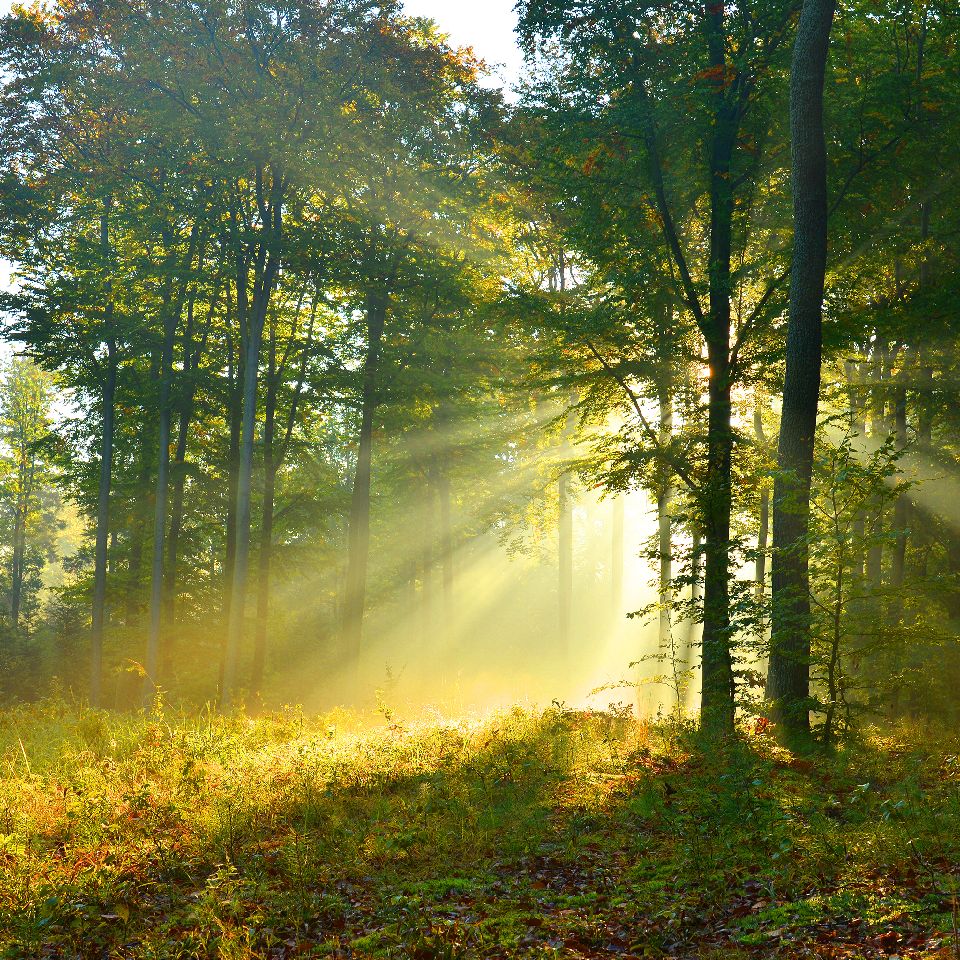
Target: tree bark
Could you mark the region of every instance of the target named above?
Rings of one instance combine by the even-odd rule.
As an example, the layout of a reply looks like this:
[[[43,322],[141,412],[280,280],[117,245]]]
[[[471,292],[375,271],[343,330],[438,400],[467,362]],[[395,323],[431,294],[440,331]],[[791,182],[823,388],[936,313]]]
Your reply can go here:
[[[658,548],[659,570],[659,600],[660,604],[659,625],[659,643],[661,651],[671,647],[672,629],[672,588],[673,570],[671,518],[670,513],[673,492],[670,481],[669,469],[662,469],[658,499]],[[668,445],[672,440],[674,418],[672,398],[668,389],[662,392],[659,399],[660,415],[659,431],[661,444]]]
[[[835,0],[803,0],[792,61],[790,102],[794,217],[794,245],[791,270],[785,375],[777,475],[774,494],[772,640],[766,692],[771,704],[771,716],[786,738],[810,736],[809,712],[811,637],[809,586],[809,505],[821,375],[823,299],[828,241],[828,213],[826,149],[823,115],[823,90]]]
[[[107,342],[106,370],[102,393],[102,416],[100,458],[100,474],[98,488],[98,506],[95,541],[94,585],[92,603],[90,704],[95,708],[101,705],[102,652],[106,617],[106,595],[111,483],[112,477],[115,400],[118,361],[115,341],[111,338]]]
[[[764,484],[760,497],[758,524],[757,551],[754,580],[755,586],[755,598],[762,602],[766,587],[767,559],[770,519],[770,497],[768,488]],[[767,438],[764,430],[761,407],[758,401],[754,411],[754,428],[756,441],[762,448],[766,448]]]
[[[268,344],[268,385],[265,400],[263,435],[263,499],[258,563],[257,602],[254,650],[251,679],[251,695],[254,699],[261,693],[266,661],[266,636],[269,611],[270,573],[272,552],[276,467],[274,461],[274,439],[278,385],[277,379],[276,332],[275,322],[271,322]]]
[[[220,292],[219,285],[213,292],[203,330],[195,347],[193,338],[194,302],[192,298],[188,304],[183,347],[183,373],[184,393],[179,402],[180,414],[175,452],[171,472],[172,489],[166,563],[164,578],[164,616],[168,632],[163,639],[161,661],[161,678],[172,675],[173,649],[173,631],[176,613],[177,585],[180,540],[184,519],[184,496],[186,476],[186,457],[190,426],[195,412],[196,373],[205,349]]]
[[[368,292],[366,304],[367,346],[362,377],[361,398],[361,419],[357,459],[351,499],[348,533],[348,555],[344,596],[342,632],[347,654],[356,664],[359,660],[365,611],[370,534],[370,500],[372,465],[373,425],[379,398],[379,370],[384,329],[389,297],[384,289]]]
[[[192,269],[198,234],[197,225],[193,226],[185,265],[185,273],[178,295],[172,299],[168,291],[163,313],[163,340],[160,361],[159,431],[158,437],[157,478],[154,512],[154,522],[149,629],[143,693],[143,706],[149,706],[158,686],[160,670],[161,638],[164,592],[164,565],[169,495],[170,447],[172,414],[171,395],[173,371],[173,355],[176,332],[189,282],[186,275]],[[184,356],[184,367],[188,366],[187,356]]]
[[[113,198],[107,198],[100,220],[102,265],[105,275],[104,287],[106,300],[104,305],[105,337],[107,349],[106,366],[102,388],[102,417],[97,519],[96,523],[94,577],[91,623],[91,658],[90,703],[95,708],[101,705],[102,656],[106,611],[106,591],[109,533],[109,506],[112,476],[116,380],[118,363],[116,341],[112,328],[114,311],[112,295],[111,264],[112,259],[109,228],[109,216]]]
[[[317,295],[315,292],[306,339],[302,345],[299,373],[287,416],[287,420],[279,446],[276,442],[276,415],[279,385],[285,373],[296,333],[293,328],[279,365],[277,361],[276,327],[271,324],[268,360],[268,383],[264,428],[264,483],[260,549],[258,561],[258,583],[254,654],[251,681],[251,695],[254,699],[261,693],[265,674],[270,598],[275,504],[276,477],[288,451],[307,374],[317,310]],[[296,315],[299,315],[306,289],[305,285],[297,304]]]
[[[619,493],[614,496],[612,503],[611,530],[611,599],[612,611],[615,621],[619,622],[623,615],[625,531],[625,501],[624,494]]]
[[[571,473],[565,468],[558,481],[558,637],[562,657],[568,657],[570,652],[573,591],[573,501],[571,493]],[[570,442],[573,431],[573,415],[571,411],[568,415],[564,433],[563,452],[566,458],[570,453]],[[571,398],[575,404],[577,398]]]
[[[438,472],[437,481],[438,514],[439,532],[438,536],[441,565],[442,609],[444,620],[444,629],[448,634],[451,629],[454,612],[454,549],[451,516],[452,506],[451,488],[448,463],[444,463]]]
[[[160,650],[164,550],[168,507],[171,419],[172,414],[170,401],[174,336],[176,327],[176,311],[170,311],[170,315],[165,317],[163,346],[161,356],[157,477],[154,522],[149,629],[143,693],[143,705],[148,707],[157,690]]]
[[[235,551],[223,682],[221,690],[221,707],[228,710],[233,703],[243,632],[249,556],[254,438],[256,418],[258,372],[266,314],[273,287],[273,277],[265,278],[252,304],[247,331],[242,406],[240,454],[237,473],[236,528]],[[266,269],[275,274],[279,264],[271,257]]]

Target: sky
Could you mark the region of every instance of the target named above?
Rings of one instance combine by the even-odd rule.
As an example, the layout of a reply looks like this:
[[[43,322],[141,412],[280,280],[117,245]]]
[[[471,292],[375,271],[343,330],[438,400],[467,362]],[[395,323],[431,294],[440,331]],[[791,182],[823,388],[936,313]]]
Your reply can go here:
[[[443,31],[449,34],[453,45],[470,47],[492,67],[503,64],[503,69],[497,71],[499,77],[509,84],[519,76],[522,58],[515,41],[514,31],[516,16],[513,10],[514,0],[405,0],[404,7],[408,14],[433,18]]]

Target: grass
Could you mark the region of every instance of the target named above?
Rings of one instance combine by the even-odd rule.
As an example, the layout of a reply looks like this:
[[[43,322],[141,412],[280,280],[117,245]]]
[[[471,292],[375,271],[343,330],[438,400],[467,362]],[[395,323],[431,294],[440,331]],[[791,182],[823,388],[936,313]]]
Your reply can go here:
[[[0,956],[152,958],[433,957],[953,957],[960,854],[960,739],[909,729],[872,737],[825,760],[796,759],[762,736],[748,734],[722,751],[702,752],[683,725],[649,726],[624,714],[514,710],[479,720],[408,725],[389,721],[364,729],[349,715],[308,719],[293,710],[259,718],[149,714],[115,716],[47,702],[0,713]]]

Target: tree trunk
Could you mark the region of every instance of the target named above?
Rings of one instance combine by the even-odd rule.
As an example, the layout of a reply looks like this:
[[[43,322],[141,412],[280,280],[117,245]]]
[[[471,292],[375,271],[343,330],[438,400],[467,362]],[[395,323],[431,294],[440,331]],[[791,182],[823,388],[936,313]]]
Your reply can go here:
[[[156,693],[160,661],[160,644],[163,580],[163,567],[168,506],[171,420],[171,406],[170,401],[173,353],[173,346],[179,306],[171,310],[165,318],[163,343],[160,367],[159,432],[158,439],[158,465],[154,519],[154,530],[151,578],[150,617],[142,703],[147,707]]]
[[[612,503],[611,532],[611,597],[612,611],[615,621],[619,622],[623,615],[625,531],[625,496],[621,492],[614,496]]]
[[[562,657],[568,657],[570,653],[573,591],[573,501],[571,493],[571,475],[569,469],[565,469],[558,481],[558,637]],[[572,408],[567,417],[563,442],[563,457],[569,457],[574,424]],[[574,395],[570,401],[575,404],[577,399]]]
[[[735,701],[729,595],[729,565],[732,494],[732,457],[733,443],[731,393],[733,372],[731,368],[731,268],[734,197],[731,165],[742,118],[741,105],[729,94],[725,78],[728,74],[725,10],[722,2],[707,7],[705,24],[709,56],[715,90],[710,169],[710,191],[709,310],[702,323],[709,367],[707,458],[707,473],[700,500],[705,540],[702,656],[701,729],[710,738],[734,732]]]
[[[13,534],[13,548],[11,568],[11,621],[14,634],[18,631],[19,627],[24,571],[25,545],[25,517],[23,508],[18,504],[15,515]]]
[[[893,521],[895,538],[891,560],[890,585],[895,591],[902,589],[905,579],[906,554],[908,538],[907,527],[909,520],[909,498],[904,494],[900,494],[895,504]],[[894,426],[897,449],[902,451],[907,445],[907,396],[905,383],[897,385],[894,396]],[[902,600],[894,596],[893,600],[895,610],[902,612]],[[907,371],[905,367],[901,375],[901,381],[906,379]]]
[[[348,552],[343,613],[343,638],[348,656],[357,664],[360,655],[366,598],[367,574],[370,534],[370,499],[372,464],[373,424],[379,397],[379,368],[383,335],[389,298],[385,289],[368,293],[366,305],[367,345],[362,378],[361,401],[361,419],[357,459],[351,501],[348,532]]]
[[[244,378],[243,350],[238,346],[235,354],[231,343],[228,373],[228,409],[227,414],[229,418],[227,508],[224,534],[225,538],[222,590],[222,623],[223,627],[218,687],[222,694],[226,666],[227,646],[227,626],[229,622],[233,596],[233,583],[236,555],[237,531],[237,498],[239,474],[241,430],[242,422],[242,385]]]
[[[659,570],[659,643],[661,651],[672,647],[672,583],[673,575],[671,521],[670,511],[673,491],[671,487],[669,470],[664,469],[661,476],[658,500],[658,548]],[[661,444],[665,446],[671,442],[673,431],[673,405],[669,390],[664,390],[659,398],[660,416],[659,431]]]
[[[441,569],[441,577],[443,630],[448,640],[453,627],[454,605],[453,601],[454,587],[454,549],[451,516],[451,489],[449,473],[449,457],[445,455],[438,469],[436,479],[436,492],[438,504],[438,522],[439,526],[438,541]]]
[[[237,473],[236,542],[223,682],[221,692],[221,708],[228,709],[232,705],[243,635],[249,555],[254,438],[256,419],[258,372],[265,320],[273,285],[273,278],[266,277],[253,301],[247,328],[242,410],[240,454]],[[277,269],[276,262],[272,258],[266,269],[268,273]]]
[[[570,474],[564,471],[559,480],[558,563],[558,636],[560,649],[564,657],[570,653],[573,580],[573,538],[572,501],[570,493]]]
[[[755,597],[758,602],[763,600],[766,588],[767,558],[770,517],[770,497],[768,488],[765,484],[761,490],[760,499],[758,525],[757,552],[755,564]],[[764,429],[761,409],[758,402],[754,411],[754,427],[756,440],[765,450],[767,441]]]
[[[125,591],[125,606],[124,621],[128,628],[139,628],[141,609],[141,575],[145,542],[147,535],[148,515],[151,493],[151,453],[154,436],[153,423],[148,421],[150,412],[145,408],[144,413],[148,420],[139,439],[138,456],[139,460],[135,491],[131,508]],[[160,377],[160,357],[154,350],[151,355],[148,390],[151,394]]]
[[[766,692],[771,704],[771,715],[787,738],[809,736],[809,693],[811,642],[808,554],[809,506],[821,375],[823,299],[828,241],[828,215],[826,149],[823,116],[823,89],[835,0],[803,0],[792,61],[790,102],[794,217],[794,245],[791,270],[786,360],[777,474],[774,493],[772,641]]]
[[[107,343],[106,369],[102,392],[102,416],[98,502],[95,542],[94,582],[92,606],[90,703],[94,708],[101,705],[102,652],[106,617],[106,591],[109,533],[109,504],[111,491],[116,382],[118,361],[115,341],[111,338]]]
[[[420,599],[420,613],[421,649],[429,652],[430,656],[436,656],[436,551],[437,543],[435,519],[435,499],[434,472],[428,464],[423,470],[423,495],[420,506],[422,529],[420,547],[420,564],[422,589]]]
[[[167,539],[167,552],[164,579],[164,617],[168,632],[174,628],[176,613],[177,579],[180,538],[183,530],[186,449],[193,409],[193,396],[186,398],[181,413],[171,474],[172,488],[170,499],[170,524]],[[168,677],[171,673],[173,651],[170,637],[168,635],[162,654],[161,677]]]
[[[703,517],[705,534],[702,656],[701,721],[704,732],[711,736],[733,733],[735,698],[731,651],[729,603],[729,550],[730,546],[732,445],[730,388],[728,367],[729,335],[711,347],[710,354],[712,371],[709,388],[708,467],[707,487],[704,491]]]
[[[256,699],[262,690],[266,658],[267,629],[269,612],[270,576],[272,552],[276,468],[274,460],[274,441],[277,395],[276,328],[272,320],[269,336],[268,351],[268,386],[265,403],[263,434],[263,500],[258,564],[257,603],[253,661],[251,679],[251,697]]]

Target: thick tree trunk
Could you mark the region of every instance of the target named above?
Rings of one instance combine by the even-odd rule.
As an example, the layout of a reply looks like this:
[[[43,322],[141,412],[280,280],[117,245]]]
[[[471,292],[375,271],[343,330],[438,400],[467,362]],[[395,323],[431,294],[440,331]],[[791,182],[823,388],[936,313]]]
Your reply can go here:
[[[702,654],[701,729],[709,738],[734,733],[735,689],[731,650],[732,638],[729,597],[733,435],[731,395],[733,372],[731,368],[731,268],[734,197],[732,159],[742,119],[742,105],[728,92],[726,80],[730,67],[727,59],[725,5],[720,2],[706,8],[705,28],[714,88],[713,138],[710,162],[710,191],[709,310],[702,323],[709,367],[707,453],[707,473],[700,497],[705,543]]]
[[[383,335],[389,298],[384,289],[368,293],[366,305],[367,346],[362,378],[361,399],[361,419],[358,450],[349,516],[347,569],[344,595],[342,633],[347,655],[357,664],[360,655],[365,607],[370,534],[370,500],[372,465],[373,425],[379,397],[379,369]]]
[[[794,244],[791,272],[785,378],[774,502],[773,606],[771,651],[767,681],[767,696],[771,703],[771,715],[787,738],[809,736],[809,693],[811,642],[808,553],[809,505],[821,374],[823,297],[828,244],[826,146],[823,117],[823,88],[835,0],[803,0],[792,62],[790,100],[794,218]]]
[[[729,344],[727,335],[711,346],[711,378],[709,388],[708,459],[707,486],[703,493],[704,564],[701,712],[703,731],[712,736],[732,733],[734,728],[735,695],[731,648],[729,604],[729,551],[730,547],[732,442],[730,389],[728,365]]]

